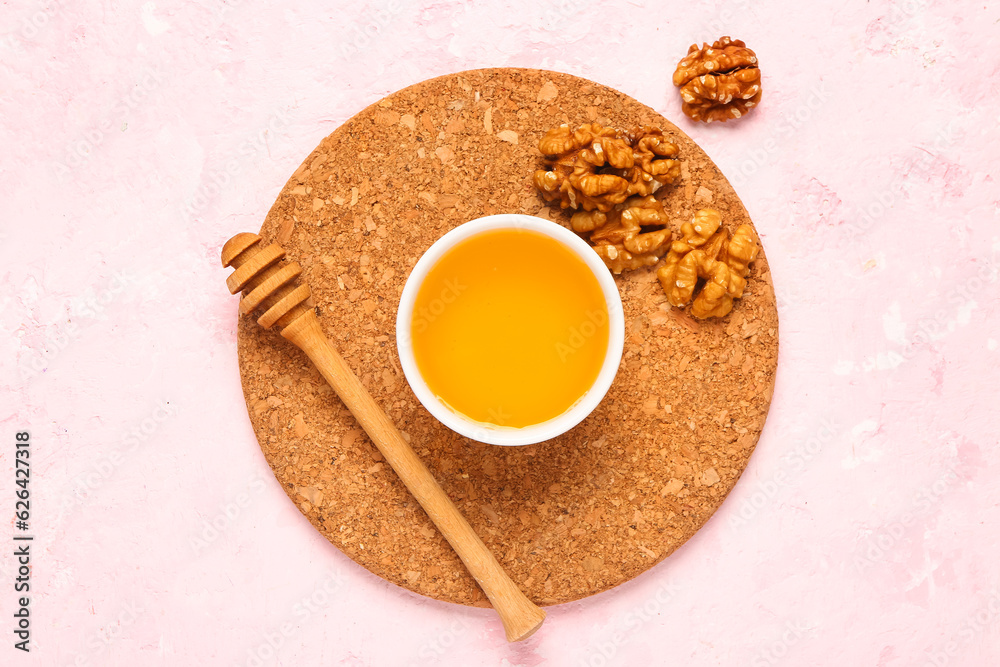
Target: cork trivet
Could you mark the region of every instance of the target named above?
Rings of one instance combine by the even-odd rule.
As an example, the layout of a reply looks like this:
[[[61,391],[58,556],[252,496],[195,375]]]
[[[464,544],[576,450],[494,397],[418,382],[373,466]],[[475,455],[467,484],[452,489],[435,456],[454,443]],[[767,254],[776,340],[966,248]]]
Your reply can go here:
[[[677,226],[706,204],[719,209],[730,231],[751,220],[726,178],[690,138],[648,107],[613,89],[565,74],[528,69],[485,69],[444,76],[406,88],[363,110],[322,141],[287,182],[261,228],[265,241],[277,240],[302,265],[324,330],[362,381],[403,432],[440,483],[528,597],[541,605],[567,602],[609,589],[653,567],[691,537],[718,508],[741,474],[762,430],[772,394],[778,349],[777,312],[768,266],[763,251],[755,262],[746,293],[727,318],[700,322],[669,306],[652,270],[641,270],[617,277],[624,305],[627,338],[618,377],[602,404],[576,428],[555,440],[524,447],[498,447],[470,441],[442,426],[418,403],[402,375],[395,347],[394,320],[404,281],[419,256],[446,231],[475,217],[507,211],[537,215],[566,223],[569,217],[544,202],[532,188],[531,175],[541,162],[536,141],[552,125],[596,121],[611,126],[658,125],[679,144],[683,161],[683,181],[658,193]],[[462,564],[303,353],[278,335],[243,317],[238,334],[240,365],[249,414],[264,455],[288,495],[316,528],[348,556],[373,573],[406,589],[441,600],[480,606],[487,602]]]

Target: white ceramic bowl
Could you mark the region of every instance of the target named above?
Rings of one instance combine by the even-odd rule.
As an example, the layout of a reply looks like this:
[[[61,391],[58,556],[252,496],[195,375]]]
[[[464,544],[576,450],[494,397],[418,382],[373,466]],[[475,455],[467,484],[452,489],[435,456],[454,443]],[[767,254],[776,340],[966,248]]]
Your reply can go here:
[[[472,220],[450,231],[433,244],[419,260],[407,279],[402,293],[396,321],[397,348],[404,373],[417,398],[434,417],[459,434],[484,443],[511,446],[533,444],[553,438],[571,429],[591,413],[601,401],[612,384],[621,360],[624,340],[624,320],[620,295],[611,273],[588,244],[568,229],[556,223],[537,217],[519,214],[499,214]],[[411,332],[414,303],[420,288],[429,271],[447,251],[461,241],[486,231],[512,228],[536,231],[560,242],[585,262],[597,279],[604,294],[609,315],[609,342],[603,365],[594,383],[568,411],[550,420],[534,425],[518,428],[504,427],[478,422],[452,410],[430,390],[420,373],[413,354]]]

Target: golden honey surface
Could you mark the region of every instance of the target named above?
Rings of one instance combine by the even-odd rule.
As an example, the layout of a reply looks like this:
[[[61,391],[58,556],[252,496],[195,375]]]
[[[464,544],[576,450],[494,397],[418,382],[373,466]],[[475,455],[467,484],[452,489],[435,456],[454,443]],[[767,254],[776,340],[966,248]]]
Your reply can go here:
[[[596,381],[608,347],[608,309],[599,283],[585,262],[559,241],[532,230],[505,229],[482,232],[455,245],[432,267],[417,294],[412,323],[412,346],[417,365],[430,390],[456,411],[476,421],[507,427],[523,427],[551,420],[571,408]]]

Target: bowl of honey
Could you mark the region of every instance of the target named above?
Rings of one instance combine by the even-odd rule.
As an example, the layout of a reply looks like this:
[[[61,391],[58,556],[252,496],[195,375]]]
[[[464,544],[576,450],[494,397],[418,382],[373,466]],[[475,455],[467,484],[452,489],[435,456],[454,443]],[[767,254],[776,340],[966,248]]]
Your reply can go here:
[[[457,433],[478,441],[498,445],[525,445],[545,441],[566,432],[589,415],[605,396],[617,373],[624,344],[624,321],[620,295],[611,273],[589,245],[566,227],[541,218],[519,214],[500,214],[480,218],[458,226],[440,238],[418,260],[404,285],[396,320],[397,347],[403,372],[416,397],[433,416]]]

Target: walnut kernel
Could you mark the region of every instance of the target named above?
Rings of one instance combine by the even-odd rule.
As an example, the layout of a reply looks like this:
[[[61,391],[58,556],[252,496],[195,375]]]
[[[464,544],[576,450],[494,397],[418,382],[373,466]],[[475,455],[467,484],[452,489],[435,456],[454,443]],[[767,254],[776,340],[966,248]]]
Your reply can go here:
[[[589,123],[572,130],[567,124],[551,129],[539,140],[539,149],[545,156],[544,168],[534,173],[534,184],[547,201],[558,201],[561,207],[606,212],[634,195],[650,195],[662,185],[675,182],[681,176],[677,145],[668,141],[659,129],[650,127],[639,128],[629,133]]]
[[[687,55],[679,62],[673,77],[673,82],[680,90],[683,102],[682,107],[684,113],[693,119],[708,122],[716,120],[724,122],[742,116],[759,103],[761,96],[761,77],[756,54],[741,41],[724,36],[710,46],[705,42],[700,49],[696,44],[692,44]]]
[[[579,211],[571,217],[571,227],[579,233],[588,233],[595,250],[612,272],[617,274],[625,271],[656,264],[668,248],[671,235],[668,225],[669,219],[660,201],[651,195],[644,197],[632,197],[609,212],[591,211]],[[644,233],[642,228],[661,227]]]
[[[653,194],[661,185],[672,184],[681,178],[681,168],[678,156],[679,151],[678,146],[667,139],[659,128],[644,126],[629,133],[629,140],[633,150],[633,155],[636,166],[630,173],[631,194],[644,196]]]
[[[741,225],[730,239],[725,229],[721,229],[721,215],[713,209],[702,209],[697,212],[692,221],[682,226],[682,238],[672,243],[664,263],[656,273],[671,305],[681,308],[690,302],[699,279],[707,280],[692,304],[691,314],[697,318],[722,317],[731,311],[734,299],[743,295],[749,270],[748,266],[757,256],[759,248],[753,229],[748,225]]]

